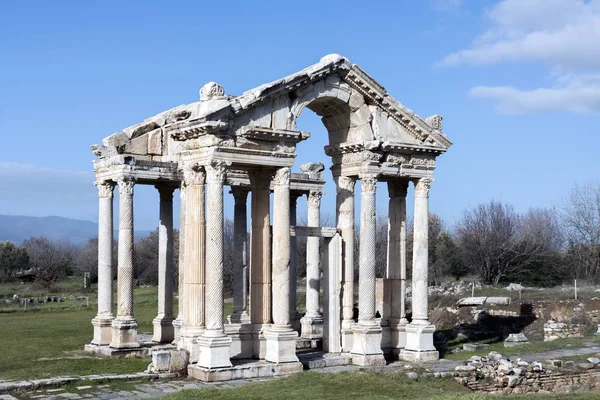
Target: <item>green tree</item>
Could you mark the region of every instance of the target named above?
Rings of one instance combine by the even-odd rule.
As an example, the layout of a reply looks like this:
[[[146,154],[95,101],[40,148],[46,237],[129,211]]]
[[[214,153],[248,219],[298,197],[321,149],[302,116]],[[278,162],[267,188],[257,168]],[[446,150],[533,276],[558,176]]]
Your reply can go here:
[[[469,270],[463,261],[459,248],[448,231],[443,231],[438,236],[436,252],[436,264],[438,264],[438,269],[443,274],[451,275],[457,280],[466,275],[469,271]]]
[[[4,282],[11,278],[16,272],[27,268],[29,263],[29,257],[25,248],[19,246],[15,246],[11,241],[3,243],[0,242],[0,279]]]

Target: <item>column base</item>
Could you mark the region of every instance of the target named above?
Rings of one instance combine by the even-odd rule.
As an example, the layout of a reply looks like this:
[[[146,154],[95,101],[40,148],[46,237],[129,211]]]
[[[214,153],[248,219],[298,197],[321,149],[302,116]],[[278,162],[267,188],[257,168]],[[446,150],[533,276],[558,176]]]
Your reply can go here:
[[[385,366],[386,362],[381,348],[382,332],[382,328],[377,325],[361,325],[360,323],[354,325],[352,329],[353,335],[353,344],[351,353],[353,364],[361,366]]]
[[[229,324],[245,324],[250,323],[250,318],[249,314],[245,311],[241,312],[235,312],[231,314],[227,317],[227,320]]]
[[[174,338],[172,344],[179,346],[180,336],[181,330],[183,323],[182,319],[178,317],[172,322],[173,328],[173,332]]]
[[[194,363],[198,362],[199,356],[199,350],[197,340],[205,331],[205,327],[191,327],[182,325],[180,332],[180,336],[178,346],[179,349],[183,349],[188,351],[189,355],[190,363]]]
[[[265,360],[274,363],[279,363],[298,362],[299,360],[296,354],[296,340],[298,337],[298,333],[292,329],[286,330],[277,330],[269,329],[264,334],[266,341],[266,351]]]
[[[433,342],[433,334],[435,331],[435,326],[428,324],[416,324],[412,323],[405,326],[406,336],[406,344],[405,349],[401,351],[400,356],[402,360],[412,362],[417,362],[434,361],[439,359],[439,353],[435,348]]]
[[[99,316],[95,317],[91,322],[93,326],[93,338],[90,344],[97,345],[109,345],[112,340],[112,322],[114,319],[113,315],[107,317]]]
[[[399,356],[399,349],[404,349],[406,346],[406,325],[408,325],[408,322],[403,322],[402,319],[399,323],[392,322],[390,329],[390,344],[395,357]]]
[[[199,352],[199,358],[197,364],[200,367],[207,369],[224,368],[228,368],[232,367],[229,354],[232,341],[231,338],[223,334],[223,336],[216,337],[204,336],[204,335],[197,339],[197,341]]]
[[[308,339],[316,339],[323,338],[323,317],[319,315],[320,316],[305,316],[300,319],[301,327],[301,337]]]
[[[133,318],[122,319],[118,317],[112,321],[112,339],[110,345],[111,348],[121,349],[141,347],[137,339],[137,332],[138,326],[137,321]]]
[[[157,317],[153,319],[153,334],[152,341],[158,343],[169,343],[173,341],[174,337],[174,332],[173,321],[174,321],[172,317]]]
[[[347,353],[351,352],[353,343],[353,337],[352,326],[356,323],[352,320],[342,320],[341,333],[341,343],[342,351]]]
[[[235,324],[232,323],[224,325],[225,334],[233,340],[230,349],[230,358],[235,359],[251,359],[253,356],[253,351],[252,328],[250,324]]]
[[[253,357],[261,360],[265,359],[266,355],[266,340],[264,335],[266,331],[270,328],[271,324],[252,324],[252,331],[253,353]]]

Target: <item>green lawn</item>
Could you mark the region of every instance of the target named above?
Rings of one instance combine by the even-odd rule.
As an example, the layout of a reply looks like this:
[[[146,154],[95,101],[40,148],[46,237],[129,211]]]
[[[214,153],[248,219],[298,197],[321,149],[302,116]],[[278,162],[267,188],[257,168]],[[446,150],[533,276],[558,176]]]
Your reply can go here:
[[[598,393],[592,393],[552,395],[532,395],[494,396],[479,394],[475,394],[455,381],[448,379],[428,379],[410,380],[404,374],[392,373],[373,373],[357,372],[321,373],[309,371],[284,378],[265,382],[251,384],[235,388],[187,390],[169,395],[164,400],[211,399],[217,400],[242,399],[283,399],[288,400],[313,398],[321,400],[356,399],[409,399],[414,400],[435,399],[446,400],[459,399],[474,400],[495,398],[502,399],[519,399],[528,398],[548,400],[553,399],[586,400],[598,399]]]
[[[24,310],[21,306],[0,304],[0,341],[2,348],[0,355],[0,379],[20,380],[71,375],[81,375],[111,373],[115,374],[145,371],[150,359],[114,359],[94,356],[83,351],[84,345],[90,342],[93,334],[91,319],[95,316],[97,304],[95,286],[89,291],[82,290],[80,279],[70,279],[60,283],[51,295],[65,297],[65,303],[48,303]],[[139,325],[138,333],[152,333],[152,320],[157,314],[157,287],[139,287],[134,290],[134,313]],[[0,298],[12,298],[12,294],[18,293],[23,297],[37,297],[51,294],[29,284],[9,283],[0,286]],[[81,295],[89,296],[90,306],[87,307],[69,297]],[[225,316],[232,312],[231,298],[225,301]]]

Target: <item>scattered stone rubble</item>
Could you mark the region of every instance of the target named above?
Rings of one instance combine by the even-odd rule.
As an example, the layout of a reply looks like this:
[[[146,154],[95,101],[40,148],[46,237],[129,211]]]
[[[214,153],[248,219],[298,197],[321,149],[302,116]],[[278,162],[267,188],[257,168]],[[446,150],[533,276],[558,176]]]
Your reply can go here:
[[[530,363],[519,358],[513,361],[492,350],[487,356],[473,356],[462,365],[455,368],[457,375],[456,379],[463,384],[473,390],[499,394],[517,394],[535,392],[569,392],[577,390],[591,390],[598,389],[598,379],[600,375],[600,358],[594,357],[588,358],[586,362],[576,364],[572,361],[549,360],[547,365],[543,366],[541,362],[535,361]],[[562,369],[569,366],[573,369]]]

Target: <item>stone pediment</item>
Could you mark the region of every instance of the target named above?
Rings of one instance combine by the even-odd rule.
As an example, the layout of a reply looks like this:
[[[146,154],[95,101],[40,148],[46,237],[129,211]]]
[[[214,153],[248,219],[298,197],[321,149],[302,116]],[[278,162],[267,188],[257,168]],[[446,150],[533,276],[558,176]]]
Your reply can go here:
[[[249,90],[238,96],[228,96],[220,85],[211,82],[202,88],[200,101],[173,108],[125,129],[104,139],[102,145],[93,147],[94,153],[101,158],[111,157],[117,154],[127,154],[150,157],[177,156],[180,152],[190,149],[219,146],[226,142],[228,147],[235,146],[238,140],[242,148],[250,138],[254,141],[271,140],[275,137],[283,138],[292,134],[297,135],[296,120],[306,107],[320,115],[329,133],[330,145],[345,143],[389,142],[415,147],[424,146],[443,154],[452,144],[442,132],[442,117],[437,115],[422,119],[387,93],[385,88],[359,67],[340,55],[333,54],[324,57],[317,63],[295,73]],[[254,132],[248,127],[261,127],[262,131]],[[202,138],[203,136],[218,136],[219,139]]]

